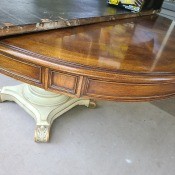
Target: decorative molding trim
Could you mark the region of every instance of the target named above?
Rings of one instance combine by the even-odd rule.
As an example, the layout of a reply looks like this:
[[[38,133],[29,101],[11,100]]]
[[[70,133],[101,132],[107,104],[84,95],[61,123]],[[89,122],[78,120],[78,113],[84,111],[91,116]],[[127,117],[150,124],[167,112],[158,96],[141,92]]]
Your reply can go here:
[[[171,83],[175,82],[175,74],[173,73],[161,73],[163,72],[155,73],[128,72],[122,71],[108,70],[108,69],[79,64],[61,60],[61,59],[50,57],[45,56],[34,53],[21,48],[16,47],[2,42],[0,42],[0,54],[3,53],[3,55],[7,55],[9,58],[13,58],[19,60],[25,60],[34,64],[48,68],[48,64],[50,69],[57,71],[63,71],[69,74],[71,73],[76,75],[79,76],[86,76],[87,74],[92,77],[110,81],[114,81],[120,83],[130,83],[143,84],[145,81],[145,84],[156,84],[161,83],[159,84],[167,83],[171,82]],[[16,51],[16,56],[17,55],[16,57],[14,52],[12,56],[8,50],[5,51],[1,49],[2,46],[9,49]],[[22,53],[21,58],[18,53]]]
[[[77,93],[77,89],[80,77],[76,75],[65,72],[53,70],[50,70],[49,73],[49,84],[48,88],[51,89],[57,90],[68,93],[75,95]],[[64,87],[65,86],[58,86],[54,85],[53,81],[54,77],[54,74],[62,75],[66,76],[70,76],[70,77],[75,79],[75,81],[71,83],[75,84],[74,85],[74,87],[72,89]]]
[[[0,74],[2,70],[2,72],[7,72],[5,73],[11,75],[21,78],[31,81],[32,81],[36,83],[41,83],[42,81],[42,67],[38,65],[28,62],[25,62],[17,59],[12,56],[8,56],[3,54],[0,52],[0,56],[2,55],[1,61],[3,62],[3,58],[6,59],[6,58],[13,61],[13,62],[20,63],[18,64],[29,66],[29,68],[30,70],[30,67],[35,68],[38,70],[38,74],[39,74],[38,78],[31,77],[29,76],[18,73],[7,68],[2,67],[2,65],[0,65]]]

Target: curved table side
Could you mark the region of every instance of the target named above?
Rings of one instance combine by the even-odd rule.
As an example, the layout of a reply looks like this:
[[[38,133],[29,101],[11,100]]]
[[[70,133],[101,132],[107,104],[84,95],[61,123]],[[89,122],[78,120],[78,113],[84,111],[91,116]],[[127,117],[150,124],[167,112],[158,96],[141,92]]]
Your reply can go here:
[[[44,58],[44,57],[31,52],[27,52],[22,49],[15,47],[5,45],[1,43],[0,48],[0,63],[1,67],[0,69],[0,73],[4,74],[26,83],[36,86],[40,87],[46,90],[71,96],[74,97],[78,97],[98,99],[106,100],[123,101],[144,101],[160,99],[168,97],[175,95],[175,74],[171,73],[164,73],[164,72],[148,74],[148,73],[125,72],[119,71],[114,72],[109,70],[101,69],[80,65],[72,64],[68,62],[60,62],[59,64],[52,58]],[[19,69],[16,69],[16,66],[19,66]]]

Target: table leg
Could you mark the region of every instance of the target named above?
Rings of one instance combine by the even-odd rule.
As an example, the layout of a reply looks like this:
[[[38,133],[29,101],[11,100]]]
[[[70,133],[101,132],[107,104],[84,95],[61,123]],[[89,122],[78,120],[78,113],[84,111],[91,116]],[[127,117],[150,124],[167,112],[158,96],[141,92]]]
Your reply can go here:
[[[35,141],[38,142],[48,142],[50,129],[52,122],[58,117],[72,108],[78,105],[84,105],[88,107],[94,108],[96,106],[95,102],[88,99],[77,98],[73,98],[63,95],[50,92],[44,90],[40,88],[32,86],[25,84],[20,84],[22,85],[7,87],[3,87],[0,91],[0,100],[1,102],[8,101],[13,101],[17,103],[19,105],[34,118],[36,122],[35,137]]]

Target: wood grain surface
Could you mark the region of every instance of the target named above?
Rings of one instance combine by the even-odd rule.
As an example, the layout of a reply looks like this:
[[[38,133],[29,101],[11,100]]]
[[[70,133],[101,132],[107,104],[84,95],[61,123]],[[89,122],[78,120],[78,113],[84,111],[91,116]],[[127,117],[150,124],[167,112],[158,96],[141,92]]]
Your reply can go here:
[[[117,19],[134,17],[142,15],[147,15],[151,14],[156,13],[160,10],[163,0],[157,0],[153,3],[150,4],[148,3],[146,8],[140,13],[133,13],[129,11],[119,8],[107,5],[107,0],[48,0],[0,0],[0,37],[3,36],[12,35],[22,33],[26,33],[53,29],[80,25],[113,20]]]
[[[92,98],[97,99],[121,101],[145,101],[169,97],[175,95],[175,51],[174,47],[175,43],[175,23],[169,19],[156,15],[142,17],[104,23],[55,30],[32,34],[3,38],[0,42],[0,72],[2,73],[33,85],[35,85],[50,91],[61,93],[76,97]],[[20,64],[15,63],[20,61]]]

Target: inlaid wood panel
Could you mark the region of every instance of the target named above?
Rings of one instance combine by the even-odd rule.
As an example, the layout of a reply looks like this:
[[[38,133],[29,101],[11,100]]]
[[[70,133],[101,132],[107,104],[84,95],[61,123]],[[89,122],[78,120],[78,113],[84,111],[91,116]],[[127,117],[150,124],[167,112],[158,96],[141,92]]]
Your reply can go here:
[[[87,80],[84,91],[84,95],[92,97],[96,97],[104,99],[112,99],[126,101],[135,101],[139,100],[139,101],[144,99],[146,100],[148,99],[149,100],[157,98],[161,98],[171,96],[174,94],[175,96],[175,83],[169,84],[164,83],[162,84],[139,84],[121,83],[111,82],[98,80],[92,79],[87,79]]]
[[[16,78],[20,78],[20,77],[24,79],[38,83],[41,83],[41,75],[42,77],[41,67],[34,64],[28,63],[29,62],[24,62],[17,60],[13,58],[8,57],[1,54],[0,55],[0,72],[6,72],[6,74],[13,74],[11,75],[18,77]]]
[[[68,74],[62,72],[54,71],[50,71],[49,80],[49,85],[48,89],[49,88],[61,91],[67,92],[72,94],[76,94],[78,85],[79,77],[74,75]]]

